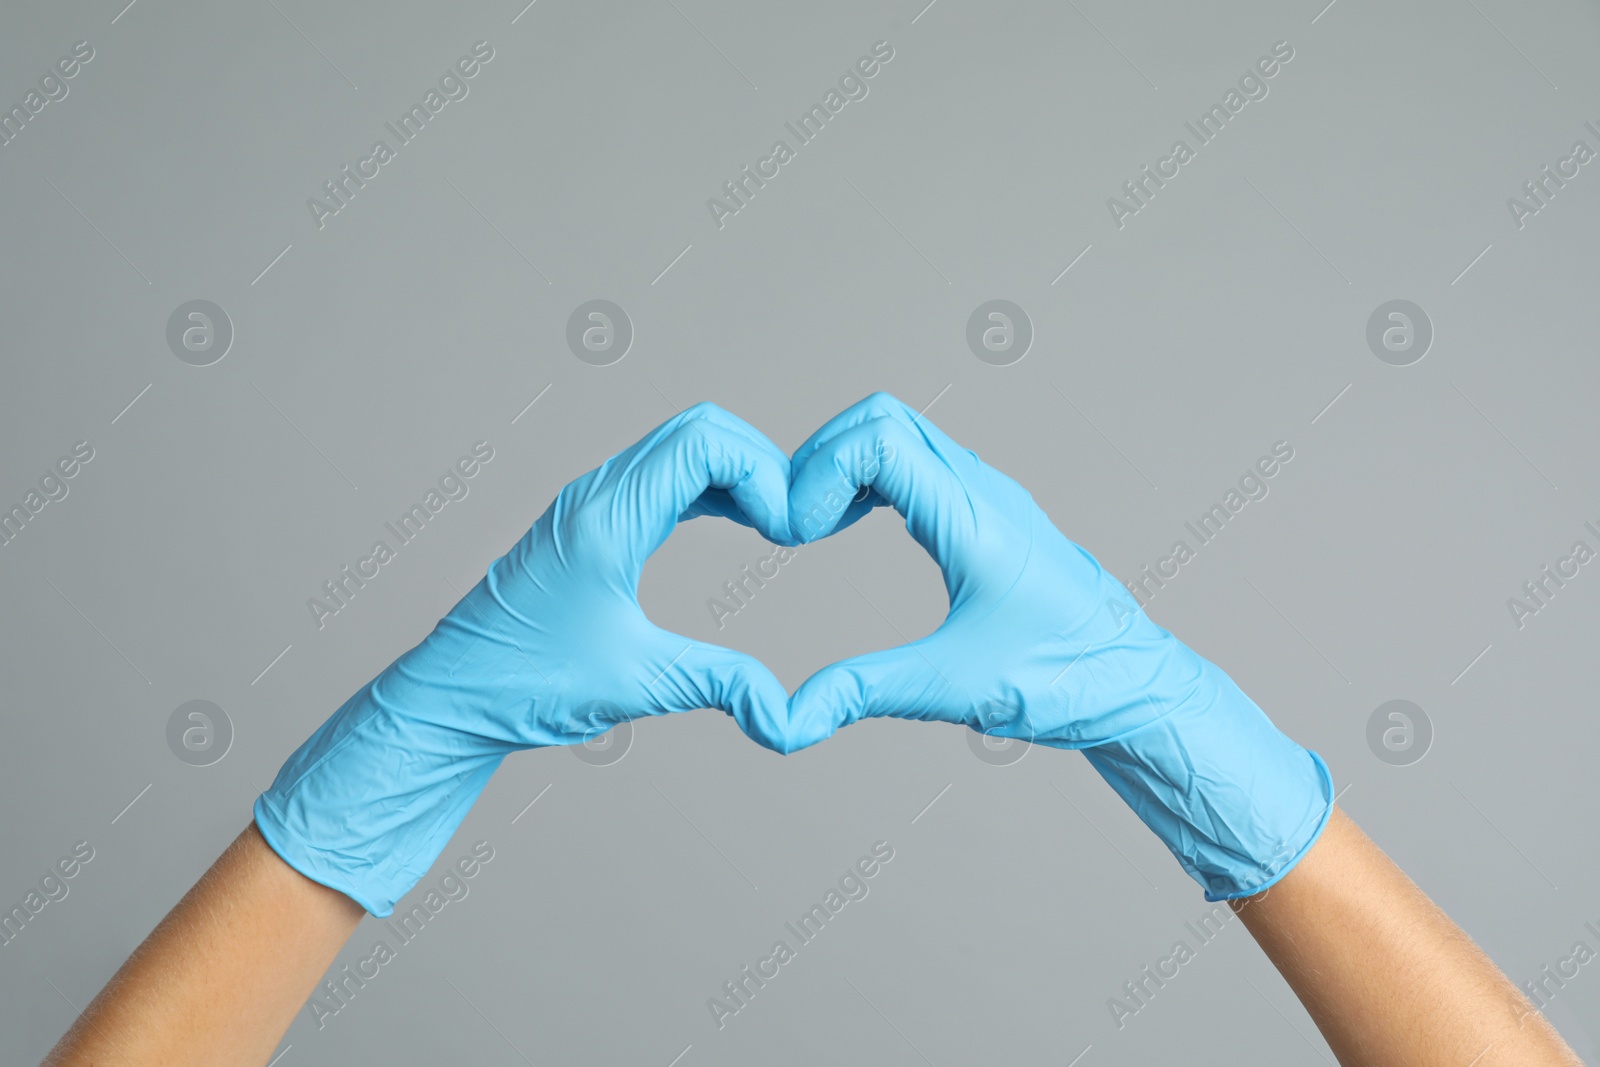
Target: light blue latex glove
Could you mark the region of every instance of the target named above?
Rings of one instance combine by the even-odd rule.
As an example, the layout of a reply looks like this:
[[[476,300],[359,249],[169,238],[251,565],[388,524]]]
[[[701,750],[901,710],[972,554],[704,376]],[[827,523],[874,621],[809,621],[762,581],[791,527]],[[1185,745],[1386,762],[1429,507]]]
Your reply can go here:
[[[990,735],[1085,751],[1091,762],[1215,901],[1262,891],[1288,871],[1318,837],[1332,808],[1331,780],[1321,759],[1287,739],[1225,674],[1150,620],[1129,593],[1090,554],[1061,535],[1021,486],[992,469],[893,397],[876,393],[825,424],[793,456],[790,514],[797,537],[808,542],[852,523],[878,505],[889,504],[903,516],[909,533],[941,566],[950,602],[947,619],[923,640],[827,666],[804,683],[791,700],[791,730],[814,738],[866,716],[894,716],[965,724]],[[871,487],[863,500],[853,500],[859,487]]]
[[[309,878],[347,894],[380,918],[428,871],[504,756],[517,749],[580,743],[625,719],[709,707],[730,712],[747,733],[771,747],[786,749],[787,691],[767,669],[750,657],[663,631],[644,616],[635,594],[644,563],[683,517],[715,513],[748,522],[770,539],[791,545],[787,515],[788,459],[760,433],[716,406],[703,403],[666,422],[634,446],[564,488],[541,518],[424,639],[349,699],[289,760],[255,806],[255,819],[265,839],[284,860]]]

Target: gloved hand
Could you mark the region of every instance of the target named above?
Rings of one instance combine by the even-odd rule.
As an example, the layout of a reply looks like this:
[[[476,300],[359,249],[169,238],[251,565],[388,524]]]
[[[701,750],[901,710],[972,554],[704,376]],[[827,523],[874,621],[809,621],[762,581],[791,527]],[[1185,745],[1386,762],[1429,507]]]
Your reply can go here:
[[[265,839],[286,862],[308,877],[351,896],[374,916],[383,917],[430,867],[505,755],[516,749],[579,743],[625,719],[709,707],[729,711],[748,734],[781,751],[787,744],[787,691],[763,665],[748,656],[672,634],[647,621],[635,594],[644,563],[682,518],[715,513],[748,522],[771,540],[792,545],[787,514],[788,459],[758,431],[712,404],[700,404],[669,420],[632,447],[565,487],[534,526],[420,642],[349,699],[290,759],[255,805],[255,819]]]
[[[992,469],[893,397],[878,393],[851,407],[818,430],[792,457],[790,516],[797,537],[805,543],[830,534],[886,503],[903,515],[908,531],[942,568],[951,607],[944,623],[925,639],[826,666],[805,682],[791,699],[791,731],[814,739],[867,715],[957,722],[996,736],[1085,751],[1090,761],[1170,849],[1212,901],[1255,894],[1284,875],[1317,838],[1332,808],[1331,781],[1323,761],[1286,738],[1225,674],[1150,620],[1130,594],[1090,554],[1061,535],[1020,485]],[[859,487],[871,487],[863,499],[852,500]]]

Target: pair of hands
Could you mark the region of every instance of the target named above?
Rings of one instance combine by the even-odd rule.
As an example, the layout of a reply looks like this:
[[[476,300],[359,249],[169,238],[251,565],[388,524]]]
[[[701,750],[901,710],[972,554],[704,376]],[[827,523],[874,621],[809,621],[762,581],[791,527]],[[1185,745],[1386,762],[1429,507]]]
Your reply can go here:
[[[889,715],[964,724],[992,735],[1085,750],[1088,760],[1216,900],[1254,892],[1283,874],[1316,838],[1331,811],[1332,785],[1322,761],[1283,736],[1225,674],[1147,618],[1127,590],[1053,526],[1027,493],[894,398],[876,393],[827,422],[790,458],[749,425],[709,403],[691,408],[561,491],[547,511],[423,640],[346,701],[288,761],[255,806],[256,823],[269,844],[299,872],[349,895],[380,917],[426,872],[505,756],[519,749],[580,743],[624,720],[707,707],[723,709],[757,742],[782,754],[801,749],[864,717]],[[951,606],[944,624],[925,639],[825,666],[791,695],[758,659],[667,632],[647,620],[636,599],[643,564],[683,519],[712,514],[747,524],[780,546],[807,543],[847,527],[878,506],[892,506],[942,570]]]
[[[1184,680],[1139,657],[1143,677],[1127,677],[1124,656],[1103,654],[1124,641],[1158,646],[1167,635],[1140,613],[1129,595],[1090,555],[1060,535],[1021,486],[987,466],[897,399],[880,392],[854,405],[825,424],[789,458],[752,426],[711,403],[695,405],[565,489],[527,534],[441,624],[432,637],[503,679],[502,717],[478,727],[514,747],[580,743],[623,720],[706,707],[724,709],[759,744],[783,754],[807,747],[864,716],[890,715],[962,723],[994,734],[1068,747],[1093,744],[1142,724],[1181,697]],[[884,504],[903,515],[909,533],[941,566],[951,605],[947,620],[924,640],[829,665],[790,695],[766,667],[750,656],[676,635],[649,622],[635,596],[643,565],[680,521],[709,513],[752,527],[774,544],[794,546],[838,532]]]

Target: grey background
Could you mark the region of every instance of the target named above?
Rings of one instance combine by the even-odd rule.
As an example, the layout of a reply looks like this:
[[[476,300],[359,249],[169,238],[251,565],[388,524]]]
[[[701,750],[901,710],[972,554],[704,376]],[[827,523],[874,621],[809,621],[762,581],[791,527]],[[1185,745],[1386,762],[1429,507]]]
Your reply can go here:
[[[282,760],[346,695],[417,640],[566,483],[694,400],[717,400],[789,447],[870,390],[892,390],[1030,489],[1059,526],[1124,578],[1153,562],[1278,439],[1296,458],[1149,606],[1153,616],[1231,672],[1289,734],[1327,757],[1351,813],[1519,984],[1569,953],[1599,916],[1594,658],[1600,571],[1590,565],[1519,631],[1504,602],[1600,520],[1593,295],[1600,164],[1590,165],[1519,231],[1504,202],[1600,121],[1599,12],[1580,2],[1110,4],[575,2],[353,5],[71,2],[3,14],[0,102],[9,107],[80,38],[96,56],[0,155],[4,223],[0,499],[8,507],[81,438],[96,457],[0,556],[4,742],[0,747],[0,902],[9,908],[79,839],[96,856],[0,955],[0,1059],[32,1063],[239,829]],[[1038,749],[1010,767],[983,763],[956,728],[873,721],[787,760],[756,748],[720,713],[641,722],[622,761],[594,767],[557,748],[509,759],[440,861],[449,864],[484,838],[497,852],[470,888],[324,1028],[302,1013],[278,1062],[922,1063],[1321,1063],[1331,1058],[1307,1017],[1236,922],[1119,1032],[1106,1004],[1207,910],[1196,887],[1077,754]],[[759,655],[791,689],[826,661],[932,631],[945,609],[936,569],[886,513],[801,554],[719,633],[704,602],[767,548],[749,531],[704,520],[682,528],[649,564],[640,599],[659,624]],[[705,1004],[878,839],[897,850],[870,890],[719,1033]],[[393,564],[320,632],[304,603],[481,438],[497,457]],[[897,52],[856,101],[719,232],[704,203],[882,38]],[[481,38],[496,52],[469,88],[319,232],[305,204]],[[1224,132],[1119,231],[1105,203],[1281,39],[1296,55]],[[596,297],[626,308],[636,332],[627,358],[600,369],[566,350],[567,315]],[[994,368],[966,348],[967,316],[991,298],[1017,302],[1036,330],[1026,359]],[[1366,348],[1367,316],[1392,298],[1423,306],[1436,332],[1426,359],[1394,368]],[[224,307],[236,336],[220,363],[193,368],[166,347],[168,314],[194,298]],[[1367,747],[1367,717],[1392,698],[1421,705],[1436,734],[1426,759],[1392,767]],[[235,733],[221,761],[192,767],[167,749],[167,718],[195,698],[223,706]],[[1589,966],[1559,994],[1548,1014],[1586,1058],[1600,1041],[1600,972]],[[366,955],[379,932],[369,918],[341,959]]]

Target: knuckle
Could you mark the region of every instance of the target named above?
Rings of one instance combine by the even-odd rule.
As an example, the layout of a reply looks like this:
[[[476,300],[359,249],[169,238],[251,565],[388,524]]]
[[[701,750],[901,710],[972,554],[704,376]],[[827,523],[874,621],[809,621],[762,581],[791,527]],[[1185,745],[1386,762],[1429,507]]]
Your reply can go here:
[[[718,416],[723,413],[722,409],[714,403],[709,401],[699,401],[683,411],[683,417],[687,420],[701,419]]]

